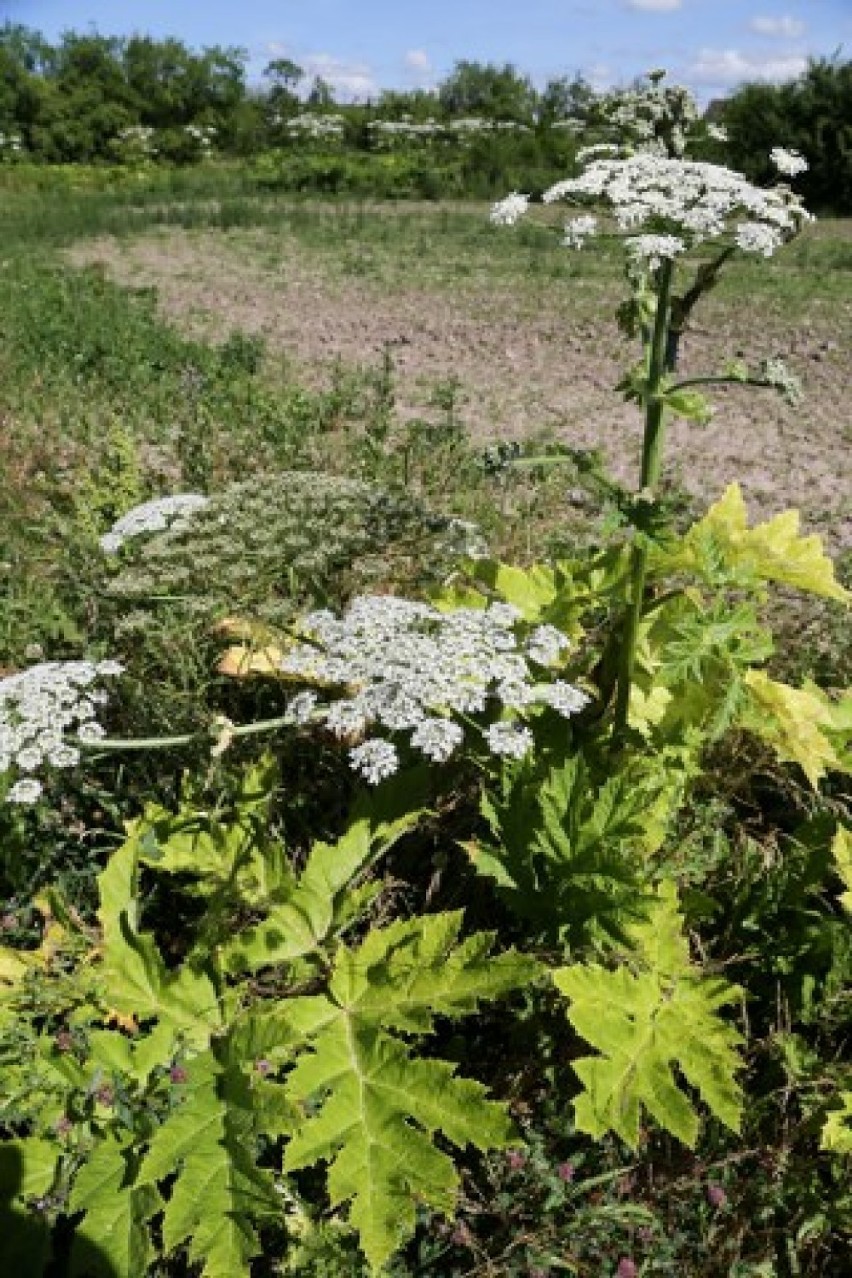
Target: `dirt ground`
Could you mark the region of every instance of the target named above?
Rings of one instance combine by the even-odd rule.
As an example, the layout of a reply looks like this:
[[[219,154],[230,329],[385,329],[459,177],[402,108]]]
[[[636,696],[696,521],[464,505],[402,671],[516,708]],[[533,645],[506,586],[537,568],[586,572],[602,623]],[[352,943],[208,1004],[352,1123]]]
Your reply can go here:
[[[625,367],[625,345],[611,318],[618,295],[591,297],[593,281],[581,280],[561,297],[552,284],[539,294],[461,281],[457,290],[411,284],[389,290],[376,279],[346,277],[298,243],[286,241],[271,263],[265,232],[187,232],[171,229],[124,240],[103,239],[75,246],[70,256],[76,266],[98,264],[121,285],[156,287],[162,314],[192,334],[219,341],[235,330],[263,336],[270,354],[282,356],[295,376],[314,384],[328,380],[335,365],[378,366],[387,346],[392,350],[401,413],[425,415],[434,388],[457,378],[461,392],[461,415],[474,438],[517,437],[543,430],[576,446],[602,447],[615,475],[631,483],[635,477],[641,437],[640,414],[612,391]],[[671,423],[667,452],[671,474],[705,503],[738,478],[754,513],[766,516],[792,504],[800,508],[806,525],[827,534],[834,550],[852,546],[852,415],[849,408],[852,355],[844,336],[852,332],[852,297],[841,315],[828,301],[815,301],[803,315],[789,317],[745,300],[722,314],[716,301],[684,345],[683,373],[715,371],[727,357],[782,355],[803,379],[807,394],[801,407],[791,408],[772,392],[741,388],[714,390],[715,418],[707,428],[678,420]]]

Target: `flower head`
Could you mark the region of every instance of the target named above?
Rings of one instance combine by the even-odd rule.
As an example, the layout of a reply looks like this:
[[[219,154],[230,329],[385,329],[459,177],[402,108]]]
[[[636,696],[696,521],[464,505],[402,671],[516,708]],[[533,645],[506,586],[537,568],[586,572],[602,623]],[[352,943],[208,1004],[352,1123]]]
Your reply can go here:
[[[809,167],[807,160],[797,151],[780,147],[774,147],[770,153],[770,158],[777,171],[785,176],[794,177],[803,172],[807,171]]]
[[[490,217],[491,222],[496,225],[507,226],[513,225],[523,216],[527,213],[530,199],[529,195],[514,192],[492,206]]]
[[[730,231],[744,251],[769,253],[795,234],[808,216],[799,199],[787,188],[765,190],[750,183],[745,177],[723,166],[642,152],[620,159],[595,159],[577,178],[564,179],[544,192],[542,199],[547,204],[561,199],[590,200],[609,209],[617,230],[640,232],[632,242],[640,248],[654,236],[658,245],[668,247],[660,256],[670,256]]]
[[[565,221],[563,244],[568,247],[582,248],[586,241],[597,232],[598,219],[590,215],[583,215]]]
[[[121,664],[111,660],[98,661],[45,662],[0,679],[0,773],[14,771],[27,774],[14,782],[6,797],[9,802],[25,804],[35,802],[42,793],[42,782],[32,774],[44,768],[63,769],[75,766],[81,757],[77,742],[98,740],[104,731],[95,718],[98,706],[107,696],[97,685],[101,679],[113,677],[123,671]]]
[[[586,705],[586,693],[561,680],[542,679],[542,668],[555,665],[571,641],[554,626],[538,626],[527,632],[516,608],[500,602],[481,608],[460,608],[444,611],[430,604],[391,596],[358,596],[340,618],[324,609],[305,615],[299,627],[303,639],[285,651],[279,662],[282,672],[320,690],[302,703],[312,718],[343,739],[370,734],[370,739],[353,745],[349,762],[369,781],[376,783],[398,767],[397,748],[385,739],[386,734],[407,734],[410,746],[438,764],[448,760],[464,742],[464,730],[456,718],[490,712],[526,715],[536,707],[547,705],[569,718]],[[522,756],[532,745],[529,729],[506,720],[490,726],[483,738],[494,753]],[[294,709],[296,699],[291,703],[290,716],[303,721]]]
[[[135,507],[124,514],[100,540],[100,547],[109,554],[117,551],[127,540],[146,533],[162,531],[178,521],[183,521],[190,515],[208,504],[208,498],[197,494],[178,494],[151,500]]]

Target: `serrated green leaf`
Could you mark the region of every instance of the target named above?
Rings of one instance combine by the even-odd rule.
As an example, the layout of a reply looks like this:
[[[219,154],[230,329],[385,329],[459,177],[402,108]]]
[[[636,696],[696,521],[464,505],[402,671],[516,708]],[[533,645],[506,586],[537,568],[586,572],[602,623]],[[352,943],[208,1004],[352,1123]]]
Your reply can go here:
[[[648,921],[629,929],[634,948],[631,965],[609,970],[597,964],[577,964],[554,971],[553,981],[569,1001],[568,1016],[577,1033],[600,1053],[574,1061],[574,1068],[585,1088],[575,1103],[577,1128],[596,1138],[612,1130],[634,1149],[639,1145],[643,1110],[647,1110],[657,1123],[692,1148],[699,1132],[699,1117],[690,1098],[681,1090],[674,1072],[676,1068],[717,1118],[735,1131],[739,1129],[742,1101],[736,1074],[741,1064],[736,1051],[742,1036],[718,1016],[719,1009],[736,1000],[740,991],[721,980],[705,976],[691,964],[673,885],[663,883]]]
[[[261,1246],[251,1221],[265,1214],[275,1214],[279,1207],[270,1175],[253,1165],[253,1122],[247,1085],[237,1071],[225,1069],[207,1052],[190,1062],[181,1102],[156,1131],[140,1167],[137,1180],[140,1185],[153,1185],[177,1173],[163,1217],[163,1242],[168,1253],[187,1243],[190,1262],[200,1262],[202,1278],[243,1278]]]
[[[354,879],[420,821],[427,782],[425,769],[405,774],[404,784],[388,784],[380,795],[366,797],[357,805],[347,829],[335,843],[315,842],[302,873],[282,901],[270,906],[265,920],[242,932],[233,942],[221,948],[223,966],[230,971],[255,970],[266,965],[287,963],[315,952],[334,927],[340,927],[350,920],[353,905],[351,885]],[[370,890],[359,898],[366,904],[373,896]]]
[[[457,944],[463,913],[455,912],[398,921],[368,934],[357,951],[341,950],[329,988],[334,1001],[357,1010],[359,1017],[387,1028],[423,1033],[432,1030],[435,1015],[455,1016],[475,1012],[482,1000],[497,998],[534,980],[540,969],[534,958],[511,951],[492,957],[493,934],[478,933]]]
[[[134,1186],[130,1151],[116,1140],[106,1137],[96,1144],[75,1178],[69,1205],[72,1212],[85,1212],[85,1217],[72,1246],[71,1274],[83,1278],[112,1278],[117,1274],[131,1278],[145,1278],[154,1255],[146,1222],[161,1206],[160,1195],[153,1186]]]
[[[139,853],[138,842],[132,835],[113,855],[98,880],[101,905],[98,913],[103,933],[102,960],[103,978],[111,1008],[118,1012],[141,1019],[156,1018],[199,1047],[206,1045],[212,1031],[221,1024],[221,1013],[215,987],[208,976],[186,965],[175,971],[168,970],[152,936],[138,931],[138,881]]]
[[[432,1143],[437,1131],[457,1145],[472,1143],[483,1149],[511,1142],[511,1124],[503,1107],[487,1100],[481,1084],[455,1077],[455,1067],[448,1062],[413,1058],[411,1046],[386,1032],[392,1027],[410,1034],[430,1028],[434,1014],[458,1015],[533,978],[539,967],[527,958],[512,954],[491,958],[488,953],[489,938],[474,936],[456,945],[461,916],[430,916],[374,930],[355,951],[341,947],[327,994],[297,999],[281,1005],[281,1017],[307,1040],[294,1068],[287,1076],[286,1091],[292,1100],[307,1107],[307,1116],[285,1150],[285,1169],[293,1171],[327,1159],[329,1193],[334,1206],[350,1202],[349,1222],[358,1230],[362,1248],[376,1273],[414,1229],[416,1204],[421,1201],[440,1211],[453,1210],[458,1177],[452,1159]]]
[[[543,770],[538,765],[508,766],[503,773],[501,795],[483,795],[482,810],[496,840],[486,845],[466,844],[477,872],[494,879],[498,891],[512,909],[551,935],[581,939],[592,933],[618,936],[623,923],[642,914],[644,863],[666,826],[660,806],[670,779],[664,770],[622,772],[596,785],[582,756],[576,755],[556,761]]]
[[[786,584],[801,590],[849,603],[852,596],[836,579],[832,562],[825,554],[819,536],[801,536],[799,513],[794,510],[787,511],[762,524],[749,529],[745,503],[739,485],[731,485],[701,520],[690,529],[676,548],[656,552],[653,558],[654,571],[682,570],[703,573],[707,566],[720,562],[730,570],[737,570],[745,580]]]

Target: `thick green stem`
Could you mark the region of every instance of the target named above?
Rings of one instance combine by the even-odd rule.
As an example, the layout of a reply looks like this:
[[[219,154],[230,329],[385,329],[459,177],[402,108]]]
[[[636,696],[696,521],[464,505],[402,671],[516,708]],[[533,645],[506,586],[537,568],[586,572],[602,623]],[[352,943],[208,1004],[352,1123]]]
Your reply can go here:
[[[665,407],[660,397],[661,384],[669,368],[669,330],[673,273],[673,263],[667,259],[660,267],[657,292],[657,303],[649,357],[645,425],[643,442],[640,487],[642,491],[655,489],[661,470],[665,417]],[[615,709],[614,740],[619,741],[627,727],[630,693],[635,663],[635,653],[642,610],[648,554],[647,545],[643,537],[638,536],[632,550],[630,569],[629,601],[621,644]]]

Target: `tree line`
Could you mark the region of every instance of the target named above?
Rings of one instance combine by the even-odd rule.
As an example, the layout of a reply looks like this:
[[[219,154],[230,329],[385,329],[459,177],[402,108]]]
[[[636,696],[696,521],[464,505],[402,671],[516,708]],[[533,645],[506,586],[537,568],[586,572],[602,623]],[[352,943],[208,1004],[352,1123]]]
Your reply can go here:
[[[213,46],[194,51],[180,40],[136,34],[126,37],[67,31],[53,44],[37,31],[8,21],[0,30],[0,160],[54,163],[107,163],[141,158],[171,163],[192,163],[207,154],[254,156],[292,143],[298,132],[287,126],[307,112],[338,115],[345,147],[356,151],[374,148],[378,134],[368,126],[375,121],[404,121],[411,125],[472,119],[517,126],[536,136],[541,160],[541,139],[567,123],[594,124],[596,93],[581,74],[552,78],[541,90],[517,67],[462,60],[434,89],[382,90],[369,103],[340,103],[331,84],[285,57],[269,61],[258,84],[249,81],[246,52],[236,47]],[[777,144],[801,149],[812,166],[800,185],[813,208],[852,213],[852,63],[837,56],[811,62],[801,77],[779,85],[746,84],[713,108],[714,117],[727,125],[730,137],[726,159],[754,179],[771,178],[767,152]],[[548,145],[546,161],[559,165],[565,158],[565,146]],[[331,132],[313,138],[316,147],[327,146]],[[533,142],[523,144],[531,159]]]

